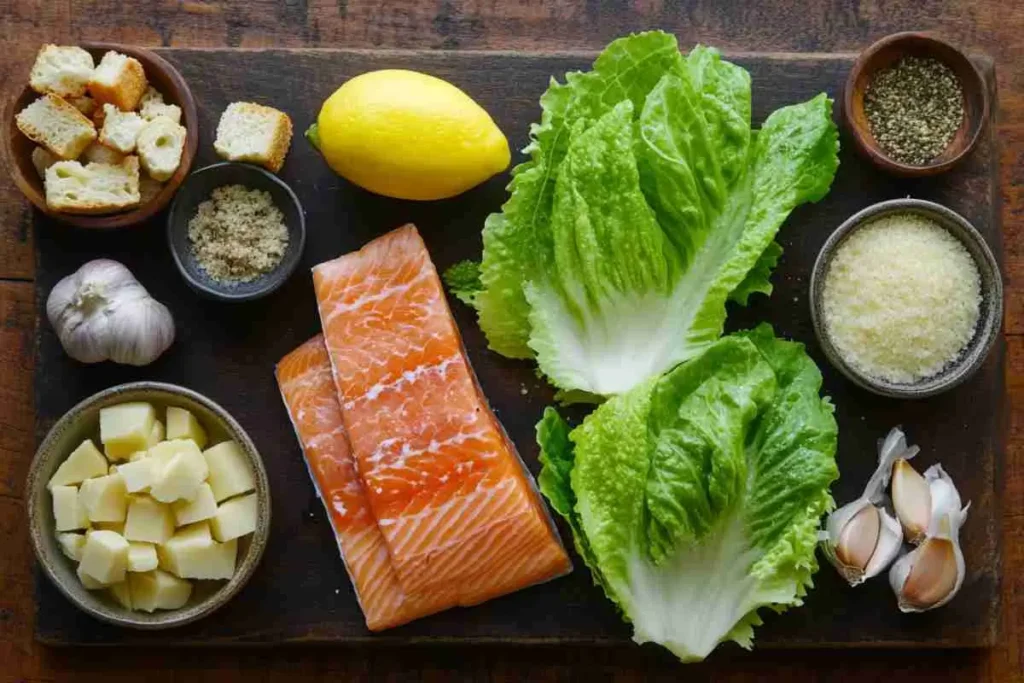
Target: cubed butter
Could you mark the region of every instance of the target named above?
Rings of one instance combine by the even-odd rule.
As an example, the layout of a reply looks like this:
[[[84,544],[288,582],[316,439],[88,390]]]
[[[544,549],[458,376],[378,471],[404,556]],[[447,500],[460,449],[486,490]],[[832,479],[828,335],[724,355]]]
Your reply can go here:
[[[89,478],[106,475],[108,464],[106,459],[91,440],[84,440],[60,466],[48,482],[49,487],[62,485],[79,484]]]
[[[175,526],[173,513],[170,506],[155,500],[147,495],[141,495],[133,498],[129,506],[125,528],[125,537],[130,541],[146,542],[159,544],[164,542],[173,535]]]
[[[204,482],[200,485],[197,495],[192,501],[178,501],[172,504],[177,526],[183,526],[212,518],[218,511],[217,503],[209,484]]]
[[[218,503],[235,495],[252,491],[255,487],[254,476],[245,455],[238,444],[233,441],[226,441],[206,450],[203,454],[209,469],[209,483]]]
[[[80,581],[87,590],[99,590],[104,588],[108,585],[83,572],[81,565],[80,563],[76,570],[76,573]]]
[[[156,420],[150,433],[147,443],[147,447],[151,447],[156,445],[165,439],[165,424],[159,420]]]
[[[101,439],[108,457],[114,460],[125,460],[133,453],[141,449],[146,448],[156,420],[156,412],[152,404],[141,402],[131,402],[104,408],[100,410],[100,425]]]
[[[117,532],[103,530],[98,530],[87,534],[79,568],[81,572],[106,585],[118,583],[124,580],[127,569],[129,542]]]
[[[151,612],[157,609],[177,609],[185,605],[189,598],[192,588],[191,583],[178,578],[166,572],[157,569],[150,572],[129,574],[128,580],[135,609]]]
[[[153,570],[158,567],[158,558],[155,544],[148,543],[136,542],[129,542],[128,561],[128,572],[145,572]]]
[[[224,542],[235,539],[255,531],[257,520],[257,495],[253,493],[226,501],[219,506],[216,513],[210,522],[212,535],[218,541]]]
[[[157,478],[150,488],[150,494],[156,499],[162,502],[169,503],[179,500],[185,500],[192,501],[197,497],[200,487],[207,478],[208,474],[208,468],[205,458],[192,441],[184,441],[180,443],[192,444],[192,449],[185,449],[172,456],[163,467]]]
[[[144,458],[119,465],[117,471],[123,480],[128,493],[136,493],[145,491],[150,488],[155,481],[160,470],[158,461],[151,458]]]
[[[109,586],[108,591],[113,599],[121,606],[125,609],[132,610],[133,606],[129,584],[127,580]]]
[[[76,562],[80,561],[85,542],[85,535],[81,533],[66,532],[57,534],[58,543],[63,553],[70,559]]]
[[[170,440],[177,439],[188,439],[193,441],[200,449],[204,448],[207,442],[207,434],[196,418],[191,412],[183,408],[171,406],[167,408],[166,438]]]
[[[81,501],[87,512],[89,519],[94,522],[124,522],[127,508],[127,492],[124,480],[118,473],[95,478],[88,479],[82,483],[80,491]]]
[[[56,532],[69,531],[88,528],[89,520],[86,509],[82,503],[78,488],[74,486],[54,486],[51,490]]]
[[[168,569],[181,578],[206,579],[227,579],[233,577],[237,552],[237,541],[233,540],[226,543],[219,543],[214,541],[205,522],[187,527],[177,533],[158,549],[162,567]]]

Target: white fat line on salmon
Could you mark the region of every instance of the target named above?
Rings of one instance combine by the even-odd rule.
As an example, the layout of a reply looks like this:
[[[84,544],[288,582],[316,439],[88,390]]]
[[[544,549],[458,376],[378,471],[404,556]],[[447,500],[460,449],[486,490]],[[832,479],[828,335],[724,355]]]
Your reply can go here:
[[[398,285],[389,286],[372,293],[363,294],[350,303],[339,302],[334,305],[323,322],[324,329],[329,329],[332,322],[336,317],[359,309],[368,304],[378,303],[405,292],[413,285],[422,282],[430,274],[424,270],[411,280]]]
[[[404,384],[411,384],[421,377],[432,372],[436,372],[444,378],[449,367],[461,361],[461,353],[457,352],[437,363],[426,364],[418,366],[411,370],[404,371],[401,376],[393,381],[385,383],[378,383],[373,386],[363,395],[354,398],[344,404],[343,410],[352,410],[357,402],[376,399],[385,391],[399,390]]]
[[[313,449],[317,448],[326,441],[332,441],[337,437],[346,434],[343,425],[340,425],[327,432],[321,432],[312,437],[308,440],[306,445],[308,449]]]
[[[411,447],[409,442],[400,438],[391,438],[383,440],[368,458],[367,462],[380,466],[377,471],[404,468],[409,458],[429,454],[438,454],[441,448],[447,446],[458,446],[474,439],[484,439],[488,433],[485,429],[467,433],[459,432],[451,437],[440,441],[432,439],[426,448],[416,449]],[[401,442],[401,448],[396,453],[390,446]],[[443,477],[442,482],[447,480]]]

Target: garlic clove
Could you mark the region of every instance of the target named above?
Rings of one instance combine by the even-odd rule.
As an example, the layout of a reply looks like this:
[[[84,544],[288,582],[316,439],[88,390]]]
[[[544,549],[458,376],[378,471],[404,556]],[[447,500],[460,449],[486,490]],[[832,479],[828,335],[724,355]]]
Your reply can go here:
[[[888,568],[901,551],[904,535],[903,530],[898,520],[883,509],[879,509],[880,527],[878,541],[870,560],[864,568],[864,580],[871,578]]]
[[[872,505],[865,505],[844,526],[839,536],[835,550],[836,558],[842,563],[848,567],[863,571],[871,559],[878,541],[880,525],[878,509]]]
[[[943,606],[955,596],[963,582],[965,567],[958,540],[954,534],[954,538],[943,538],[929,537],[918,547],[898,560],[889,572],[890,583],[897,597],[899,609],[904,612],[921,612]]]
[[[932,501],[931,509],[929,535],[937,535],[947,537],[951,534],[939,528],[941,524],[948,523],[958,529],[964,523],[969,505],[962,508],[962,503],[960,495],[952,480],[940,465],[936,464],[929,468],[925,473],[924,478],[929,485],[930,497]]]
[[[930,483],[912,467],[906,459],[900,458],[894,462],[891,484],[893,506],[908,542],[916,544],[924,540],[932,515],[932,501]]]

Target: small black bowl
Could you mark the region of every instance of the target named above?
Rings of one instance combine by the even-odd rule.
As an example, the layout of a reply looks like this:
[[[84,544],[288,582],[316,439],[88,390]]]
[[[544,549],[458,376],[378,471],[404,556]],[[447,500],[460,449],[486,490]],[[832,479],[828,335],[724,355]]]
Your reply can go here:
[[[290,187],[276,176],[260,167],[244,163],[222,162],[201,168],[189,175],[179,189],[168,214],[167,233],[170,249],[177,267],[188,284],[199,293],[214,299],[237,302],[257,299],[274,291],[282,285],[296,269],[302,257],[306,236],[304,211],[297,197]],[[209,199],[214,189],[224,185],[237,185],[269,192],[274,203],[283,214],[289,237],[289,242],[283,258],[275,269],[249,282],[224,283],[214,280],[200,266],[194,257],[188,235],[188,224],[197,211],[200,203]]]

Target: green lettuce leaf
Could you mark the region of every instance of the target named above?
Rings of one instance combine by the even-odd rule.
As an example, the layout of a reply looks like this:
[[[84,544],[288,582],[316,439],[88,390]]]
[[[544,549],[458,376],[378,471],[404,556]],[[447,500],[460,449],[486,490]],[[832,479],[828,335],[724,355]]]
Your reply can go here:
[[[724,338],[659,379],[649,380],[603,404],[568,435],[573,455],[562,455],[557,466],[548,458],[541,479],[560,484],[541,488],[561,515],[570,517],[577,543],[589,551],[588,565],[600,573],[602,586],[634,626],[634,640],[660,643],[685,661],[702,659],[724,640],[750,648],[760,608],[782,611],[801,604],[817,569],[814,553],[820,517],[834,506],[828,488],[838,475],[835,460],[837,429],[830,402],[820,397],[821,375],[800,344],[776,339],[768,325]],[[559,436],[557,452],[566,453],[565,437]],[[557,424],[550,410],[544,421]]]

